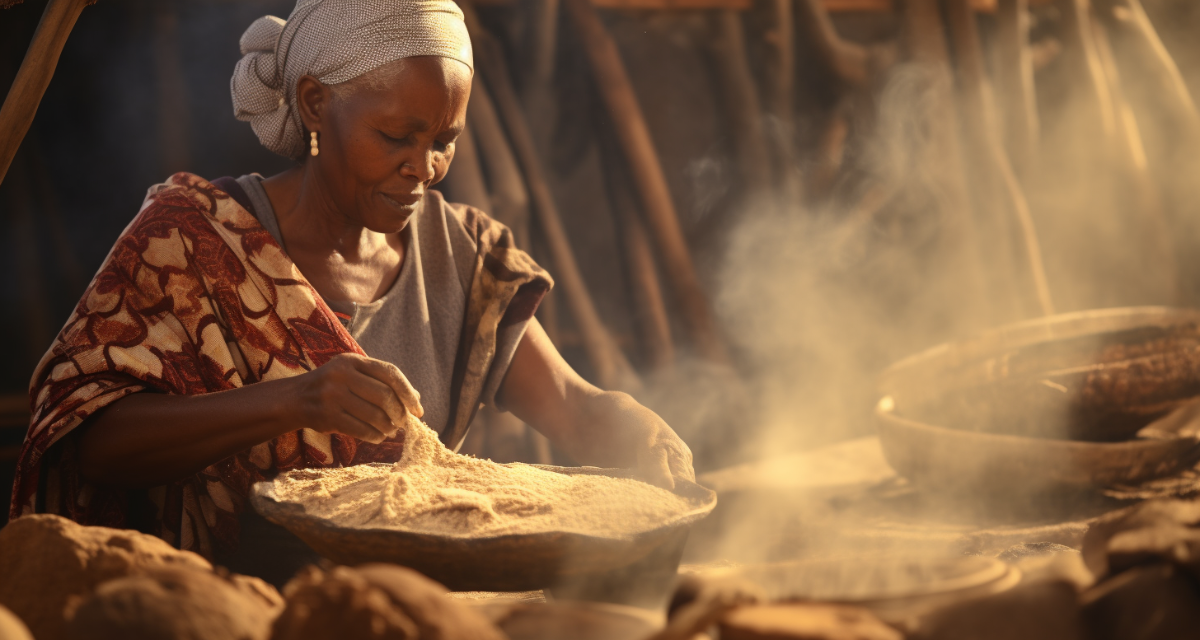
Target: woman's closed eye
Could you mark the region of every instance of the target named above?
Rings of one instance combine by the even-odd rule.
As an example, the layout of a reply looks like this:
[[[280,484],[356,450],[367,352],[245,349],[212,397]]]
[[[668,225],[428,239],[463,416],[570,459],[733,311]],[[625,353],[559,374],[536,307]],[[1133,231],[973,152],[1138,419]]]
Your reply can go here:
[[[378,129],[379,134],[388,142],[393,145],[399,147],[406,147],[415,145],[417,143],[412,134],[404,135],[398,135],[390,134]],[[457,137],[457,136],[449,140],[434,140],[431,145],[431,150],[437,153],[446,153],[454,143]]]
[[[393,135],[381,130],[377,130],[382,137],[388,142],[397,146],[407,146],[413,144],[414,140],[412,134],[402,135]]]

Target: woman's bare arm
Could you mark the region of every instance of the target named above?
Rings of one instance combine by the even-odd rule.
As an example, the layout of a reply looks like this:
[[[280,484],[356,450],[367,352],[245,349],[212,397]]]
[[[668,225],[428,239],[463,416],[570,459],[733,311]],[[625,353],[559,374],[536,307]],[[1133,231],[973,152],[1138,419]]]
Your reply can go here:
[[[258,383],[231,390],[194,396],[136,393],[114,403],[81,426],[80,459],[83,476],[92,482],[129,487],[149,487],[184,478],[229,456],[293,430],[307,428],[326,433],[340,433],[378,444],[398,431],[408,406],[417,417],[423,414],[418,394],[395,366],[354,354],[343,354],[311,372],[285,379]]]
[[[687,446],[660,417],[625,393],[603,391],[586,381],[565,362],[535,318],[530,324],[514,355],[513,360],[497,395],[501,404],[540,432],[580,463],[608,467],[637,467],[651,483],[673,488],[673,476],[694,479],[691,453]]]

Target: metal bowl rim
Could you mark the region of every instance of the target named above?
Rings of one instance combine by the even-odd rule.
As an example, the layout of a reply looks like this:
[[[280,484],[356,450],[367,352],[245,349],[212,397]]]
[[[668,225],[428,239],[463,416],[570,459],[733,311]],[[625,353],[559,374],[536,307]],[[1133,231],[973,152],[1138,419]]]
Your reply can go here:
[[[982,444],[987,442],[1028,445],[1032,443],[1040,443],[1064,452],[1095,452],[1129,450],[1155,451],[1162,448],[1171,448],[1179,446],[1181,442],[1193,441],[1200,447],[1200,437],[1179,436],[1171,438],[1138,438],[1112,442],[1098,442],[1057,438],[1038,438],[1026,436],[959,429],[925,422],[898,414],[895,409],[876,406],[875,411],[877,417],[885,422],[898,423],[907,428],[917,428],[932,432],[952,434],[964,439],[976,439]]]
[[[1052,333],[1056,327],[1090,319],[1100,323],[1124,318],[1131,324],[1121,329],[1099,327],[1093,331],[1083,331],[1076,334],[1056,336],[1049,333],[1041,339],[1032,338],[1002,347],[996,346],[989,351],[999,351],[1003,348],[1012,348],[1056,340],[1080,337],[1148,326],[1180,323],[1188,321],[1200,321],[1200,310],[1163,306],[1137,306],[1133,307],[1118,307],[1070,312],[1026,320],[989,329],[963,339],[941,343],[903,358],[886,367],[880,374],[880,379],[885,380],[910,368],[926,364],[948,354],[981,345],[1002,343],[1012,335],[1040,328]],[[1158,323],[1148,322],[1157,319]]]

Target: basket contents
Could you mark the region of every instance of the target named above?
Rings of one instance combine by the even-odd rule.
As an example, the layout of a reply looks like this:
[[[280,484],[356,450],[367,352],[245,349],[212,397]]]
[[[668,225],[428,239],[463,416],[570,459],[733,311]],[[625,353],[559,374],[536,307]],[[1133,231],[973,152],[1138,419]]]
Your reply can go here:
[[[411,417],[405,431],[404,453],[395,465],[360,465],[352,467],[295,471],[279,477],[275,483],[278,499],[300,503],[307,513],[346,527],[395,529],[435,535],[483,537],[553,531],[619,537],[652,528],[695,507],[684,497],[636,480],[593,475],[566,475],[523,464],[504,465],[454,453],[442,444],[435,432]]]
[[[920,391],[921,399],[904,398],[904,415],[919,421],[958,429],[1032,437],[1094,441],[1119,441],[1134,438],[1139,429],[1200,394],[1200,333],[1193,322],[1169,327],[1141,327],[1113,332],[1060,339],[1012,348],[997,347],[988,357],[952,366],[936,374],[929,387],[943,392]]]

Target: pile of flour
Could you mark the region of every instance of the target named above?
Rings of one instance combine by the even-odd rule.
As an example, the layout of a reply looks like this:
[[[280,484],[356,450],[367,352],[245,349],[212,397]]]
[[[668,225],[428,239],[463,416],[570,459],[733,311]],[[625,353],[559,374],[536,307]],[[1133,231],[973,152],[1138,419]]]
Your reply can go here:
[[[393,465],[360,465],[351,467],[294,471],[279,477],[274,486],[280,500],[302,504],[307,513],[333,521],[342,526],[360,528],[390,528],[435,535],[480,537],[553,531],[617,537],[652,528],[693,508],[693,503],[666,490],[632,479],[585,475],[565,475],[522,464],[504,465],[451,452],[440,441],[436,433],[414,418],[406,425],[403,458]]]

